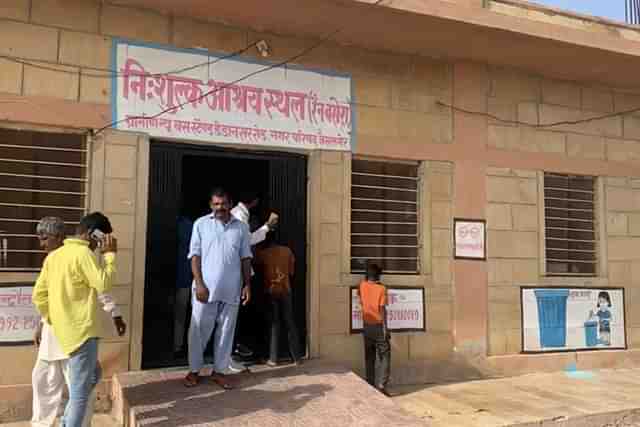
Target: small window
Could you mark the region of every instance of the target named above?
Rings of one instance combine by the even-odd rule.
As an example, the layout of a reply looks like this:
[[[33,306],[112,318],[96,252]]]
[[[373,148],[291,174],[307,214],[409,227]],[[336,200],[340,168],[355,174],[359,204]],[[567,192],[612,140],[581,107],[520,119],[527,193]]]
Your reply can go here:
[[[596,178],[591,176],[564,175],[549,173],[544,174],[544,201],[546,274],[558,276],[597,276],[597,256],[598,240],[596,222],[596,207],[597,203],[596,184]]]
[[[35,230],[36,224],[44,216],[56,216],[62,218],[67,224],[68,232],[72,232],[74,227],[85,213],[87,196],[87,152],[86,141],[83,136],[74,134],[61,134],[5,129],[0,129],[0,271],[39,271],[46,253],[40,249]]]
[[[419,200],[418,196],[419,186],[418,164],[410,163],[374,161],[354,159],[352,163],[351,204],[351,272],[356,273],[364,273],[367,260],[378,263],[387,274],[419,274]]]

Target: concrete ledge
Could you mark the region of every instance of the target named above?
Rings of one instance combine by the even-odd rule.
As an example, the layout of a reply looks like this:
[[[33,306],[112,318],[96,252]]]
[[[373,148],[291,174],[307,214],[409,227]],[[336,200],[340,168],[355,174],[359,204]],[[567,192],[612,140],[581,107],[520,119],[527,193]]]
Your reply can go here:
[[[349,370],[342,367],[315,360],[298,367],[285,367],[257,370],[250,374],[233,375],[230,379],[237,383],[235,390],[225,391],[204,376],[199,386],[187,389],[182,383],[186,371],[153,371],[118,374],[114,380],[114,397],[113,415],[122,425],[131,426],[160,424],[164,426],[191,425],[232,426],[286,426],[290,425],[319,426],[333,425],[340,426],[395,426],[399,427],[424,426],[428,424],[404,411],[391,400],[371,387]]]
[[[635,368],[640,367],[640,350],[603,350],[601,351],[590,351],[558,353],[524,354],[501,356],[494,356],[486,358],[486,365],[488,369],[483,371],[489,375],[498,376],[513,376],[534,373],[562,371],[568,369],[588,370],[622,368]]]
[[[475,380],[516,376],[537,373],[550,373],[571,370],[584,370],[632,368],[640,368],[640,350],[603,350],[595,351],[556,353],[520,354],[484,357],[476,356],[471,357],[460,353],[451,353],[448,358],[437,360],[431,359],[407,361],[392,367],[392,382],[394,386],[400,386],[422,384],[440,384]]]

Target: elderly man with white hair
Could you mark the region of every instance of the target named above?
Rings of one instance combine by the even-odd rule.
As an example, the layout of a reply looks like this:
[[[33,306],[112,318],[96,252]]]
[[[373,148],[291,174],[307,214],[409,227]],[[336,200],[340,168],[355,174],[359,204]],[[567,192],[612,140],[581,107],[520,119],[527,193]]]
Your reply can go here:
[[[54,425],[62,402],[66,376],[68,355],[63,352],[53,332],[52,327],[45,322],[41,322],[36,332],[34,340],[39,349],[36,363],[32,373],[33,399],[33,413],[31,422],[34,427],[50,427]],[[65,235],[65,225],[62,219],[55,217],[45,217],[40,220],[36,228],[36,232],[41,248],[50,253],[62,246]],[[126,325],[118,308],[112,297],[107,294],[99,294],[98,298],[103,307],[104,311],[111,314],[118,335],[122,336],[126,331]],[[93,394],[90,398],[84,419],[83,426],[90,426],[93,413],[93,403],[95,399],[95,388]]]

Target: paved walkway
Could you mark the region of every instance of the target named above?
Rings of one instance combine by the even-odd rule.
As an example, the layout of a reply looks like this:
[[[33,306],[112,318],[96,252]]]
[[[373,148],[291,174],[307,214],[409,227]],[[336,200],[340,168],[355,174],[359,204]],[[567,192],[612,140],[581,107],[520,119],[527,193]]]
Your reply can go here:
[[[391,427],[412,427],[427,426],[428,422],[420,420],[405,412],[390,399],[376,391],[353,373],[340,367],[330,366],[317,361],[312,361],[298,367],[286,367],[237,376],[238,386],[234,390],[224,391],[208,379],[195,388],[185,388],[182,381],[186,372],[182,371],[163,372],[151,371],[118,375],[116,380],[122,389],[123,414],[132,413],[131,427],[144,426],[159,427],[185,425],[244,427],[292,426],[311,427],[344,426]]]
[[[486,427],[520,425],[525,426],[640,426],[640,369],[618,369],[620,370],[572,371],[544,374],[534,374],[511,378],[477,381],[445,385],[405,387],[396,388],[394,401],[406,410],[421,419],[430,421],[433,427],[462,427],[481,426]]]
[[[287,367],[259,372],[243,377],[237,389],[226,392],[208,381],[193,389],[185,389],[181,381],[184,373],[180,371],[150,371],[120,375],[124,397],[135,416],[133,425],[170,426],[184,425],[243,426],[379,426],[486,427],[507,426],[530,427],[625,427],[640,426],[640,369],[599,370],[590,372],[576,371],[534,374],[518,377],[451,384],[395,387],[392,400],[374,391],[354,374],[339,368],[310,363],[299,368]],[[93,427],[113,427],[117,424],[107,415],[96,415]],[[29,422],[2,425],[12,427],[29,427]]]

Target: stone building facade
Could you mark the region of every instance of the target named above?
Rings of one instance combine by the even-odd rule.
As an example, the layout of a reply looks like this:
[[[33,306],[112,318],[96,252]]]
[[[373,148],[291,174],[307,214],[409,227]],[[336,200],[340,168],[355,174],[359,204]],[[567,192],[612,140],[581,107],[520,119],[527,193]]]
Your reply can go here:
[[[315,1],[308,3],[327,16],[363,16],[352,31],[321,44],[294,62],[304,67],[351,74],[354,97],[356,143],[351,152],[305,151],[308,167],[306,318],[308,356],[344,363],[362,374],[364,357],[361,337],[349,331],[350,287],[361,279],[351,268],[352,161],[366,159],[378,162],[418,164],[419,273],[386,274],[385,284],[425,288],[426,331],[395,334],[392,341],[394,383],[463,379],[561,369],[571,365],[586,368],[638,365],[640,342],[640,315],[635,309],[640,296],[640,113],[617,114],[640,107],[640,87],[632,81],[640,65],[639,32],[634,28],[556,11],[532,9],[518,1],[397,1],[375,5],[365,1]],[[204,1],[184,0],[179,9],[169,1],[5,0],[0,5],[0,127],[3,131],[80,135],[86,139],[86,210],[103,210],[112,220],[120,241],[119,269],[114,294],[130,326],[124,338],[115,336],[106,317],[100,351],[106,379],[100,396],[108,402],[108,378],[115,373],[142,368],[147,243],[148,225],[150,147],[153,141],[147,134],[110,129],[91,137],[87,130],[99,129],[111,121],[112,88],[108,70],[112,65],[112,43],[117,38],[171,47],[229,53],[262,39],[272,48],[269,61],[280,62],[315,44],[323,36],[318,28],[303,30],[282,16],[298,16],[299,26],[313,18],[315,12],[280,0],[260,19],[247,11],[260,6],[248,0],[201,14]],[[523,354],[520,291],[522,285],[593,287],[621,287],[625,289],[627,350]],[[544,173],[596,176],[597,274],[565,277],[546,275]],[[36,352],[31,345],[0,347],[0,423],[29,416],[31,371]],[[486,262],[461,260],[453,258],[453,218],[486,219],[488,248]],[[410,29],[428,27],[434,30],[411,40],[397,32],[385,37],[366,30],[383,21]],[[0,270],[0,283],[33,283],[38,272]],[[466,47],[475,40],[458,41],[442,27],[479,35],[473,53]],[[248,58],[259,58],[254,48],[242,54]],[[512,49],[500,55],[492,51],[506,46]],[[13,143],[1,140],[0,153]],[[576,58],[567,58],[565,49],[574,50]],[[548,127],[546,123],[575,122]],[[214,139],[203,145],[219,146]]]

